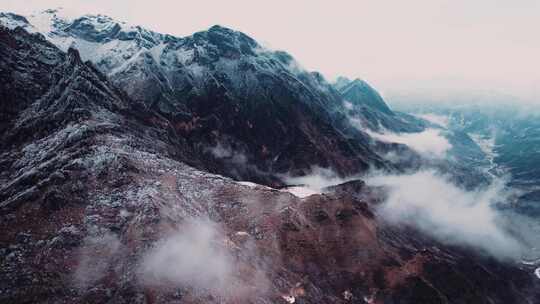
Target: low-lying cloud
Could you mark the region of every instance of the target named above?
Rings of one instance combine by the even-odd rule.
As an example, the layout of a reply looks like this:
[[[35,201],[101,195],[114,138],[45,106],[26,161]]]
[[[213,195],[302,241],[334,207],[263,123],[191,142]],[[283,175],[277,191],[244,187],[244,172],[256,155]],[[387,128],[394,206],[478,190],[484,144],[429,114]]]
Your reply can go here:
[[[423,156],[429,158],[442,158],[446,157],[447,153],[452,147],[452,146],[448,140],[441,132],[441,130],[429,128],[421,132],[411,133],[396,133],[385,131],[383,133],[379,133],[367,130],[363,130],[372,137],[380,141],[392,143],[397,143],[404,144]]]
[[[509,192],[505,190],[503,181],[497,180],[489,186],[472,191],[465,190],[451,182],[448,178],[433,171],[422,171],[407,175],[381,175],[370,177],[367,181],[369,185],[378,186],[384,186],[388,191],[388,197],[379,210],[380,215],[389,222],[395,224],[404,224],[412,226],[446,244],[459,245],[475,248],[493,256],[504,259],[521,257],[528,249],[516,233],[511,224],[495,205],[509,200]]]
[[[529,218],[511,212],[503,207],[513,201],[515,193],[505,186],[505,180],[495,178],[491,184],[472,190],[468,190],[454,183],[451,176],[441,174],[435,170],[425,170],[399,175],[386,174],[379,172],[363,176],[352,176],[342,179],[331,169],[314,167],[309,175],[298,177],[283,176],[285,182],[295,186],[286,190],[300,197],[303,197],[324,192],[324,188],[356,179],[364,179],[368,185],[386,188],[387,197],[377,210],[381,219],[392,225],[406,225],[412,227],[444,244],[467,247],[502,260],[517,260],[535,255],[531,248],[540,246],[539,225]]]
[[[449,120],[448,116],[441,115],[432,113],[425,113],[421,114],[415,115],[431,123],[447,128],[449,124]]]
[[[180,229],[157,243],[154,248],[147,253],[143,259],[141,266],[141,273],[144,283],[155,283],[173,284],[198,289],[204,289],[212,287],[218,290],[224,290],[232,276],[232,257],[228,254],[223,245],[223,239],[216,224],[206,219],[193,219],[184,224]]]
[[[219,159],[225,159],[231,163],[241,165],[246,165],[248,161],[245,154],[235,150],[232,147],[218,143],[216,146],[210,147],[205,150],[209,152],[216,158]]]
[[[281,178],[287,184],[292,186],[285,189],[294,195],[302,198],[310,195],[322,193],[324,188],[343,183],[355,179],[355,177],[341,178],[331,169],[315,166],[311,168],[310,174],[302,176],[298,176],[282,175]]]
[[[189,288],[197,293],[210,294],[225,299],[241,301],[247,301],[253,294],[253,290],[263,294],[267,289],[268,282],[263,270],[263,266],[245,268],[247,261],[256,262],[258,255],[249,245],[250,241],[246,241],[241,248],[230,239],[218,224],[205,217],[188,219],[177,229],[156,243],[142,258],[139,268],[139,277],[143,285],[150,286],[162,285],[180,288]],[[242,250],[242,257],[235,256],[235,250]]]

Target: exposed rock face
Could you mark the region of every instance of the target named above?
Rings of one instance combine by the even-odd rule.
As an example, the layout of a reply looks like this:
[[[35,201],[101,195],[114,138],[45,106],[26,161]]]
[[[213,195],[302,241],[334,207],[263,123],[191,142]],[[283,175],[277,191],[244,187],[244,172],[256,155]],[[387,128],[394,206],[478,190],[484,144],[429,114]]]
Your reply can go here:
[[[262,186],[241,183],[187,166],[184,161],[197,161],[190,147],[163,116],[144,107],[119,90],[90,64],[83,63],[75,49],[64,54],[40,36],[0,27],[1,108],[6,119],[2,125],[0,209],[0,302],[13,303],[401,303],[534,303],[538,301],[538,280],[533,280],[531,271],[502,263],[461,249],[443,246],[410,229],[387,226],[377,215],[377,207],[385,189],[371,188],[359,180],[327,189],[327,193],[300,199],[289,193]]]

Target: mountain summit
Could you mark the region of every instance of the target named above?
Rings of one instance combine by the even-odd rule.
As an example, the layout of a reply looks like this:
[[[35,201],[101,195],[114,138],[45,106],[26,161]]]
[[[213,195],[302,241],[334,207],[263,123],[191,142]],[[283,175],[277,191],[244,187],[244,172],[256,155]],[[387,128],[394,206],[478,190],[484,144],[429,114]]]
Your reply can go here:
[[[345,99],[355,105],[362,105],[373,109],[389,115],[393,115],[393,113],[377,91],[371,87],[368,83],[360,79],[356,79],[341,87],[340,92]]]

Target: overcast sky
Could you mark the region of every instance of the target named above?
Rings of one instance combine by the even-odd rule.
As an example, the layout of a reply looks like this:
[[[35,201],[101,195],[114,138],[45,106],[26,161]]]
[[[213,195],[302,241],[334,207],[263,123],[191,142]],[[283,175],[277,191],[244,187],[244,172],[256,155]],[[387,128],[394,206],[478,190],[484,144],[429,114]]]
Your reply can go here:
[[[431,92],[440,93],[470,90],[498,92],[540,102],[540,0],[448,0],[304,1],[299,0],[247,1],[228,1],[104,0],[1,0],[0,10],[24,13],[60,6],[74,13],[102,13],[130,23],[139,24],[157,31],[183,36],[205,29],[214,24],[224,25],[244,32],[267,46],[288,51],[307,69],[320,71],[329,78],[341,75],[364,78],[385,94],[413,92]]]

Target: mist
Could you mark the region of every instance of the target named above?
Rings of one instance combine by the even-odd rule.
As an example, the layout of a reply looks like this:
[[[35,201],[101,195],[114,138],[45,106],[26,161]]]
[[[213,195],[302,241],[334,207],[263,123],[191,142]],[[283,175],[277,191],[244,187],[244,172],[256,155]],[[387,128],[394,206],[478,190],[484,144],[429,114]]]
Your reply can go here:
[[[445,158],[447,153],[452,147],[448,140],[440,131],[442,130],[430,128],[421,132],[409,133],[396,133],[388,131],[377,132],[369,131],[369,129],[364,129],[364,132],[368,133],[372,137],[380,141],[392,143],[398,143],[407,145],[410,148],[426,158]]]
[[[447,128],[449,124],[449,119],[447,116],[435,114],[433,113],[425,113],[416,115],[417,116],[433,124],[434,124]]]
[[[346,182],[358,178],[355,176],[350,176],[346,178],[339,177],[337,173],[331,169],[314,166],[310,169],[310,173],[302,176],[293,176],[289,174],[285,174],[280,176],[283,181],[290,186],[285,189],[294,195],[302,198],[315,194],[319,194],[323,192],[324,188]]]
[[[204,149],[208,152],[213,156],[218,159],[224,159],[234,164],[241,165],[246,165],[248,161],[247,157],[244,153],[234,150],[232,147],[219,143],[215,146]]]
[[[533,247],[540,245],[540,237],[538,237],[538,225],[530,218],[505,211],[505,207],[512,201],[515,192],[505,186],[506,180],[501,178],[495,178],[491,184],[472,190],[468,190],[454,183],[451,176],[442,174],[435,170],[423,170],[411,173],[398,175],[379,172],[372,172],[366,175],[341,178],[330,169],[314,167],[310,175],[298,177],[286,177],[285,181],[298,186],[287,190],[299,197],[323,193],[326,187],[339,184],[354,179],[362,179],[370,186],[383,187],[387,194],[384,202],[376,207],[377,213],[381,220],[396,226],[404,225],[412,227],[444,244],[466,247],[501,260],[516,261],[531,255]]]
[[[520,231],[515,231],[508,220],[501,212],[497,205],[510,201],[511,191],[504,187],[504,181],[499,179],[487,186],[472,191],[468,191],[454,184],[448,176],[442,175],[432,170],[428,170],[406,175],[376,175],[365,180],[370,186],[382,186],[388,191],[386,200],[378,210],[383,218],[393,224],[412,226],[446,244],[467,246],[502,259],[519,259],[526,251],[530,250],[515,233]]]
[[[196,293],[209,294],[233,301],[246,301],[252,296],[254,290],[262,293],[266,291],[269,285],[263,264],[252,268],[247,263],[255,263],[259,261],[259,254],[252,245],[251,240],[247,239],[240,247],[230,238],[219,224],[205,217],[198,217],[185,220],[176,230],[171,231],[155,243],[153,247],[146,252],[141,259],[138,274],[141,283],[145,286],[163,285],[178,288],[192,288]],[[239,251],[243,252],[240,257],[234,254]]]
[[[223,242],[224,238],[216,224],[207,219],[191,219],[180,228],[158,242],[143,258],[140,270],[140,278],[144,284],[171,284],[191,287],[195,289],[213,289],[220,292],[227,289],[233,276],[233,260],[227,251]]]

